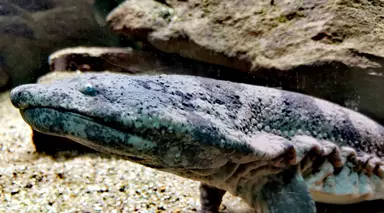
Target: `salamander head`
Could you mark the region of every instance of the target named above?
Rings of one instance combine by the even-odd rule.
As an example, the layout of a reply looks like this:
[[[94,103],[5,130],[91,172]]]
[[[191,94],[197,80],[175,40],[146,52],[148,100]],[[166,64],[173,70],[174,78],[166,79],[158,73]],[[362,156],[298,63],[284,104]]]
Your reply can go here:
[[[220,132],[209,120],[195,114],[196,106],[190,102],[190,94],[187,90],[196,91],[194,87],[198,85],[195,78],[184,77],[182,81],[177,81],[178,75],[172,76],[134,77],[125,75],[107,74],[88,74],[73,78],[59,81],[50,84],[31,84],[19,86],[11,91],[11,100],[14,106],[19,108],[24,120],[36,130],[44,133],[68,138],[99,151],[110,152],[127,157],[139,163],[153,167],[196,167],[203,168],[221,162],[220,147],[214,146],[213,141],[227,141]]]

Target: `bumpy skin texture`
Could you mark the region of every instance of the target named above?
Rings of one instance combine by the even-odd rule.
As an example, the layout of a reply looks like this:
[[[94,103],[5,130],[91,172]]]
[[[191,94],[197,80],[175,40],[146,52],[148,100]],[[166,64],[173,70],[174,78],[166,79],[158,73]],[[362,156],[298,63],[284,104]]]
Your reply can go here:
[[[323,100],[295,93],[274,89],[197,77],[176,75],[154,76],[132,76],[113,74],[88,74],[73,78],[59,81],[49,85],[26,85],[15,88],[11,93],[12,103],[19,109],[25,121],[39,132],[66,137],[99,151],[114,153],[140,164],[202,182],[201,193],[202,212],[216,212],[225,191],[240,197],[257,211],[265,213],[304,212],[315,212],[313,200],[330,203],[352,203],[384,197],[383,145],[384,141],[384,128],[363,115]]]

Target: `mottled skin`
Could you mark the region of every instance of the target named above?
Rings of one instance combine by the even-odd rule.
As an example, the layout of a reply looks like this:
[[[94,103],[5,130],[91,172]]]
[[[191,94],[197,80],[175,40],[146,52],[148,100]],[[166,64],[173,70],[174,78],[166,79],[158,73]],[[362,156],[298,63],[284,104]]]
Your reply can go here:
[[[114,153],[134,162],[201,182],[201,212],[208,213],[216,212],[226,191],[240,197],[258,212],[283,213],[287,212],[306,213],[315,212],[313,200],[322,202],[343,204],[359,202],[365,200],[380,199],[384,197],[383,179],[384,175],[382,163],[384,136],[384,128],[367,117],[337,105],[305,95],[269,88],[196,77],[175,75],[155,76],[132,76],[113,74],[86,74],[70,79],[62,80],[49,85],[25,85],[15,88],[11,93],[11,101],[20,111],[26,122],[38,131],[45,133],[69,138],[99,151]]]

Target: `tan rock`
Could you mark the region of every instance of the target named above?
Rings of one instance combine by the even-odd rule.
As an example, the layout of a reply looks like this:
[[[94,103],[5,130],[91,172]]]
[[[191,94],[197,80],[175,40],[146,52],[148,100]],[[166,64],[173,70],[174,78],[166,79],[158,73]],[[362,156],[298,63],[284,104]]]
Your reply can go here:
[[[384,7],[380,3],[372,4],[368,1],[351,2],[346,0],[298,1],[283,1],[227,0],[186,1],[168,0],[167,5],[151,0],[134,0],[125,2],[109,15],[108,19],[113,30],[130,35],[134,34],[143,36],[155,47],[166,52],[174,52],[186,57],[245,70],[255,71],[261,68],[273,68],[281,70],[289,70],[297,66],[330,61],[342,62],[350,66],[363,68],[380,66],[377,62],[368,59],[357,53],[370,53],[380,57],[384,57]]]

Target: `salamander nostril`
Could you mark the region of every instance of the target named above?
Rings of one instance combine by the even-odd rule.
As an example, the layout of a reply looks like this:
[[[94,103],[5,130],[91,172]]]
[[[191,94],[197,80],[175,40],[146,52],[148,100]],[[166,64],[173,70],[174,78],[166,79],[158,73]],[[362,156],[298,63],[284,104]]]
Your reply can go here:
[[[12,103],[16,108],[20,109],[24,109],[28,107],[28,102],[32,97],[30,92],[25,89],[27,89],[24,85],[14,88],[10,93],[10,98]]]

